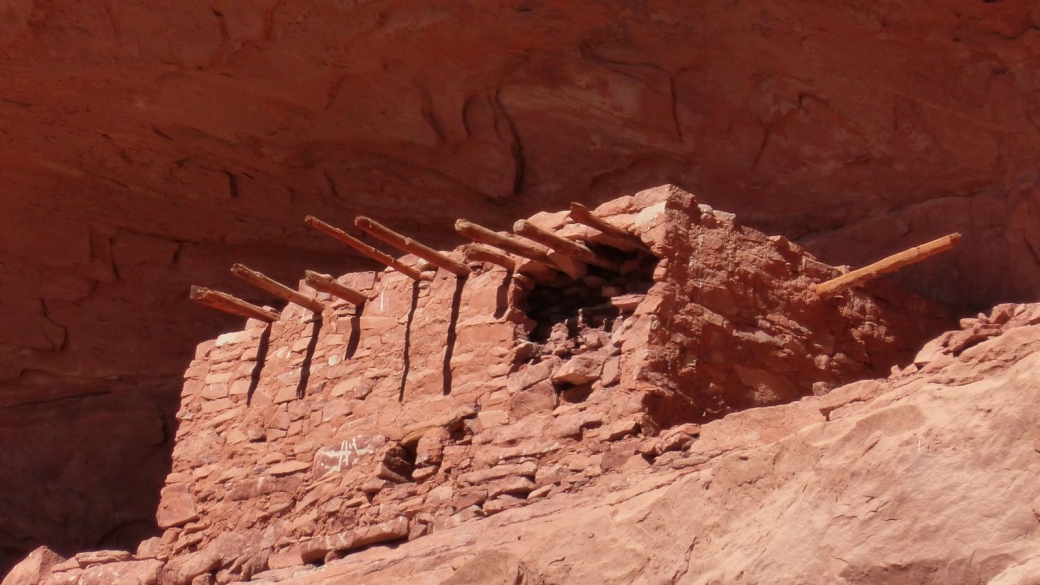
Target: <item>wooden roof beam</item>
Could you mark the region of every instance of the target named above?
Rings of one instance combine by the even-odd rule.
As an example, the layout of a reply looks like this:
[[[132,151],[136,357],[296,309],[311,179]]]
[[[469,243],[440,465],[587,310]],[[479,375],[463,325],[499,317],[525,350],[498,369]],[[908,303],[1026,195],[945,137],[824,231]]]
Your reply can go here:
[[[554,266],[545,249],[527,242],[519,238],[502,235],[489,229],[464,219],[458,219],[455,224],[456,231],[474,242],[487,245],[517,256],[549,266]]]
[[[423,259],[437,267],[445,270],[459,277],[468,277],[472,271],[464,264],[456,261],[444,254],[426,246],[412,239],[397,233],[365,216],[358,216],[355,221],[355,225],[362,230],[390,245]]]
[[[273,295],[312,311],[316,316],[320,316],[324,308],[324,304],[284,285],[272,279],[241,264],[235,264],[231,270],[233,275]]]
[[[417,281],[422,279],[421,272],[403,263],[348,234],[344,231],[313,216],[307,216],[304,221],[306,225],[324,233],[349,246],[372,259]]]
[[[514,225],[514,233],[530,239],[548,247],[557,252],[571,258],[609,270],[616,271],[620,270],[620,265],[596,254],[587,247],[578,242],[564,238],[537,226],[526,220],[519,220]]]
[[[572,202],[570,205],[569,217],[574,222],[597,230],[607,236],[618,239],[631,244],[644,251],[648,250],[646,244],[638,237],[619,227],[614,225],[595,215],[590,210],[580,203]]]
[[[260,320],[270,323],[280,319],[280,315],[275,311],[252,304],[237,298],[229,294],[206,288],[193,285],[190,290],[190,299],[199,303],[218,310],[239,316]]]
[[[835,295],[849,288],[860,285],[877,277],[900,269],[951,249],[957,245],[961,238],[961,233],[954,233],[932,241],[909,249],[816,286],[816,292],[820,297],[825,298]]]
[[[495,264],[504,268],[509,272],[513,272],[516,267],[516,263],[511,256],[494,248],[481,244],[472,243],[464,245],[462,249],[464,257],[469,261],[484,262]]]
[[[357,306],[362,306],[368,301],[368,297],[361,292],[340,283],[330,275],[318,273],[313,271],[307,270],[305,273],[305,280],[309,286],[319,291],[324,292]]]

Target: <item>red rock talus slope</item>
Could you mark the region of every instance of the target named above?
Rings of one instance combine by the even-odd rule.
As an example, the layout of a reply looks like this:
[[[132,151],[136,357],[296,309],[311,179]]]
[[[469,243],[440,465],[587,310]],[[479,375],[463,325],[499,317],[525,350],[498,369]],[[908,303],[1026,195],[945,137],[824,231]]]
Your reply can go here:
[[[299,216],[316,212],[336,222],[363,211],[435,244],[446,242],[451,221],[461,215],[503,227],[506,221],[573,199],[595,202],[658,183],[673,182],[763,228],[800,240],[827,262],[857,264],[955,228],[967,234],[962,250],[902,278],[917,291],[965,306],[1032,297],[1040,287],[1037,197],[1037,16],[1028,0],[929,2],[650,1],[356,2],[233,0],[144,3],[127,0],[8,0],[0,10],[0,118],[3,127],[0,206],[0,407],[6,410],[2,451],[22,460],[1,462],[0,479],[37,486],[43,496],[0,501],[0,517],[31,517],[39,538],[70,546],[89,545],[124,522],[91,513],[89,531],[61,529],[71,508],[45,509],[44,502],[79,502],[103,510],[120,500],[148,509],[161,477],[115,463],[110,446],[85,438],[75,446],[101,475],[120,478],[126,489],[84,489],[60,463],[44,466],[32,454],[39,432],[22,420],[71,429],[83,396],[113,412],[125,411],[123,391],[137,392],[152,411],[139,436],[173,416],[174,385],[197,343],[232,323],[185,303],[190,280],[249,290],[228,281],[227,265],[240,260],[290,282],[305,267],[345,271],[357,263],[299,227]],[[0,547],[28,545],[0,532]]]

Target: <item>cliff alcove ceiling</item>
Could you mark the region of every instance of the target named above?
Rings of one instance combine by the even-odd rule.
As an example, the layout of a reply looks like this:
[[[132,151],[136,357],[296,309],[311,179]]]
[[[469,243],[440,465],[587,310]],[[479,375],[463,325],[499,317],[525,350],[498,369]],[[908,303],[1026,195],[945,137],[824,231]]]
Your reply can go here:
[[[358,214],[369,215],[432,246],[454,246],[453,221],[463,216],[494,228],[574,200],[590,204],[669,182],[769,233],[782,233],[829,263],[858,265],[951,231],[965,234],[958,250],[892,278],[914,292],[970,311],[1008,300],[1033,300],[1040,291],[1040,92],[1040,13],[1027,0],[929,2],[733,2],[508,0],[489,2],[215,0],[144,4],[120,0],[12,0],[0,8],[0,173],[4,180],[0,200],[0,486],[0,526],[0,565],[43,542],[67,551],[99,544],[129,546],[149,530],[169,456],[179,380],[197,342],[232,328],[234,321],[187,302],[188,284],[203,281],[257,302],[271,302],[230,277],[228,266],[241,261],[285,282],[296,281],[306,268],[336,273],[372,266],[299,223],[310,212],[343,224]]]

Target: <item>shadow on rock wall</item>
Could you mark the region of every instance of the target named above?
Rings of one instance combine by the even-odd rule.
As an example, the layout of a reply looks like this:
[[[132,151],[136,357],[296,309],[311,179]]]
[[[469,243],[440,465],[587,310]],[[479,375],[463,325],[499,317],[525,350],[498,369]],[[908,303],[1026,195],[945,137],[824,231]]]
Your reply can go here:
[[[452,221],[463,216],[498,228],[540,209],[560,210],[570,199],[593,203],[662,183],[676,183],[715,207],[738,213],[751,225],[796,239],[828,263],[862,263],[956,229],[966,234],[960,250],[898,278],[912,290],[969,308],[1035,296],[1040,289],[1037,150],[1040,146],[1037,13],[1027,0],[933,2],[734,2],[504,0],[500,2],[421,1],[336,3],[245,0],[149,6],[124,0],[15,1],[7,7],[0,29],[3,194],[0,198],[0,389],[16,405],[73,393],[80,382],[117,378],[144,387],[152,375],[177,380],[195,345],[232,322],[187,305],[187,284],[202,280],[258,302],[265,300],[228,277],[226,267],[239,260],[289,282],[308,268],[337,272],[361,268],[359,261],[299,226],[299,217],[312,212],[340,224],[362,212],[435,246],[453,244]],[[108,454],[88,433],[51,446],[52,432],[24,438],[3,436],[0,475],[43,490],[32,505],[11,501],[0,508],[6,527],[22,526],[41,500],[49,504],[33,522],[57,526],[99,501],[134,501],[141,486],[158,485],[163,473]],[[62,452],[33,457],[25,445],[49,450],[74,446],[93,453],[82,477],[67,474]],[[73,400],[51,403],[40,423],[71,430],[81,416]],[[145,450],[149,431],[125,420],[107,440]],[[92,513],[101,534],[123,523]],[[168,443],[162,449],[141,457],[163,461]]]

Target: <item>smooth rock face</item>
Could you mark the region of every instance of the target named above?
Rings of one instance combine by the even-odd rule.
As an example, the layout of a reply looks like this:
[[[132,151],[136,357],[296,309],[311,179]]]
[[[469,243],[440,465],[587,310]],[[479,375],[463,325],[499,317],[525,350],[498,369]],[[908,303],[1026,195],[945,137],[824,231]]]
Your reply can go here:
[[[571,198],[590,203],[665,182],[675,183],[756,226],[797,239],[826,262],[859,264],[956,229],[966,234],[960,250],[895,278],[916,291],[963,307],[1034,298],[1040,287],[1040,209],[1035,168],[1038,39],[1036,10],[1027,0],[847,3],[620,1],[400,2],[396,3],[228,0],[157,5],[123,0],[9,0],[0,16],[4,189],[0,199],[0,408],[49,401],[55,427],[70,427],[85,397],[119,388],[165,395],[158,418],[172,419],[178,379],[196,343],[239,322],[186,302],[190,282],[224,288],[257,301],[269,301],[228,275],[232,262],[243,262],[289,283],[307,268],[336,273],[360,267],[358,259],[299,225],[308,212],[348,226],[355,213],[367,213],[435,246],[454,242],[450,223],[462,216],[500,228],[536,210],[560,209]],[[108,445],[82,440],[76,448],[121,484],[82,492],[60,463],[25,466],[17,460],[0,471],[42,488],[50,502],[86,501],[89,507],[154,493],[165,470],[107,460]],[[150,522],[150,510],[87,532],[47,537],[55,545],[84,546],[122,522]],[[17,412],[0,452],[28,452]],[[72,508],[64,506],[32,515],[40,525],[57,525]],[[26,508],[3,501],[0,514],[9,517]],[[2,545],[25,552],[40,540]],[[151,456],[160,461],[170,451],[167,443]]]

